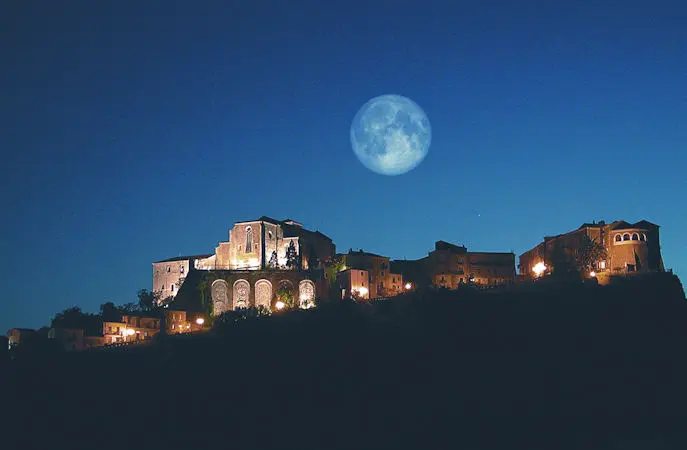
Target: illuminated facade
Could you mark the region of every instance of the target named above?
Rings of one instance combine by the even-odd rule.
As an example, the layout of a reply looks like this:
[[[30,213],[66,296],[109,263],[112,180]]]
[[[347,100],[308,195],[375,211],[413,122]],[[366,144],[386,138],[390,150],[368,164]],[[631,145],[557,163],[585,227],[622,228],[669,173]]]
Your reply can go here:
[[[567,233],[549,237],[532,249],[519,256],[519,272],[526,280],[547,274],[553,267],[554,263],[552,257],[557,249],[564,249],[574,259],[580,254],[581,248],[587,238],[594,240],[602,245],[606,252],[606,258],[595,261],[593,270],[600,282],[607,281],[610,276],[663,271],[664,267],[660,250],[659,226],[647,221],[643,220],[635,223],[630,223],[623,221],[616,221],[608,224],[603,221],[584,224],[577,229]]]
[[[369,273],[367,270],[347,268],[347,269],[337,273],[337,284],[340,291],[342,300],[347,298],[366,299],[370,299],[370,288]]]
[[[456,289],[463,284],[469,284],[487,287],[507,285],[515,281],[515,255],[511,253],[489,252],[469,252],[466,247],[456,245],[443,241],[436,241],[434,250],[428,253],[427,257],[417,260],[393,261],[394,270],[402,273],[405,280],[417,286],[430,286],[451,289]]]
[[[389,257],[387,257],[363,251],[362,249],[355,251],[350,248],[348,253],[339,255],[342,261],[347,268],[356,269],[366,272],[369,280],[369,285],[367,286],[369,298],[377,298],[397,295],[403,292],[403,275],[399,273],[392,273],[390,261]],[[344,288],[350,289],[351,285]]]
[[[312,271],[318,269],[335,254],[335,247],[331,239],[318,231],[307,230],[299,223],[290,219],[278,220],[263,216],[256,220],[237,222],[229,231],[229,240],[219,243],[212,254],[172,258],[153,263],[153,292],[159,292],[162,300],[175,298],[190,271],[220,271],[226,274],[225,286],[221,283],[212,290],[213,300],[217,298],[217,311],[245,307],[250,305],[270,307],[275,293],[284,277],[275,280],[273,276],[275,272],[298,271]],[[300,292],[300,280],[285,280],[295,284],[294,290],[296,297],[306,299],[310,297],[310,284],[303,287],[304,293]],[[270,272],[260,277],[264,281],[246,279],[251,277],[235,275],[247,272]]]

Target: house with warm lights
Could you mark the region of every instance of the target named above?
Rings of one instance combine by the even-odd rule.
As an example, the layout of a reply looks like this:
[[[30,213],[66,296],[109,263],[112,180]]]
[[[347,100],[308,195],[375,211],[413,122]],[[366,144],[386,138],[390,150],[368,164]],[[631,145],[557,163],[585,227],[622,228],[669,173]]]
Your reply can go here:
[[[527,281],[543,275],[552,270],[554,265],[553,256],[557,249],[565,249],[574,257],[582,251],[582,246],[587,239],[600,243],[605,250],[606,256],[594,262],[593,273],[587,274],[596,277],[600,283],[608,282],[613,275],[630,275],[665,271],[660,249],[659,226],[645,220],[634,223],[619,220],[608,224],[604,221],[585,223],[573,231],[557,235],[544,237],[544,240],[535,247],[519,256],[519,273]]]

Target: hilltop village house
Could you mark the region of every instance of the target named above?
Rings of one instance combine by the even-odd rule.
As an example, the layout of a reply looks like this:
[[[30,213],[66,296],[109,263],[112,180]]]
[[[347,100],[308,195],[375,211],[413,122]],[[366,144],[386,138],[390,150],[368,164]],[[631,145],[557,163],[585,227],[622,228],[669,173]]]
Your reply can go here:
[[[357,252],[350,249],[348,253],[336,255],[343,264],[343,270],[337,274],[337,280],[342,298],[353,297],[358,297],[362,299],[394,296],[403,292],[403,276],[399,273],[392,273],[389,257],[366,252],[361,249]]]
[[[659,226],[645,220],[640,221],[633,224],[620,220],[608,224],[603,221],[582,224],[578,229],[559,235],[547,237],[534,248],[519,256],[519,272],[523,279],[530,280],[544,274],[554,267],[554,253],[562,248],[574,258],[579,255],[586,240],[591,239],[601,244],[606,252],[606,257],[594,261],[593,274],[585,274],[597,277],[600,283],[608,282],[613,275],[628,275],[651,272],[663,272],[664,268],[660,250]]]
[[[228,310],[251,306],[273,308],[276,302],[275,293],[286,290],[302,306],[312,305],[317,296],[327,295],[322,269],[323,264],[331,260],[335,253],[335,246],[330,238],[320,232],[305,229],[302,224],[292,220],[278,220],[263,216],[256,220],[237,222],[229,232],[229,240],[218,244],[214,254],[173,258],[153,263],[153,291],[161,293],[161,298],[170,301],[176,297],[190,273],[201,274],[193,279],[195,285],[186,288],[187,292],[197,291],[200,286],[206,286],[213,304],[214,315]]]
[[[417,260],[404,260],[392,261],[391,266],[393,271],[402,274],[404,280],[412,285],[427,285],[451,289],[457,289],[460,285],[469,284],[486,287],[502,286],[513,283],[515,279],[515,253],[485,252],[469,252],[466,247],[456,245],[443,241],[436,241],[434,250],[428,253],[427,257]]]

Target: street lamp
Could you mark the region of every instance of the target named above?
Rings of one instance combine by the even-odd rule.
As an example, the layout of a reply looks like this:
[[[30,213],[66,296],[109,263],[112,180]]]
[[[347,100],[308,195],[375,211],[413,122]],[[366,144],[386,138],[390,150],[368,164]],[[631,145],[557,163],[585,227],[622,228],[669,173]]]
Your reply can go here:
[[[282,301],[277,301],[275,304],[276,309],[279,310],[283,309],[285,307],[285,303]]]
[[[538,278],[539,277],[545,272],[547,268],[546,265],[542,262],[538,262],[532,269],[532,270]]]
[[[204,319],[202,318],[198,318],[197,317],[196,322],[199,326],[202,326],[204,323]]]
[[[408,290],[410,290],[412,288],[412,284],[410,283],[406,283],[405,285],[405,289]]]

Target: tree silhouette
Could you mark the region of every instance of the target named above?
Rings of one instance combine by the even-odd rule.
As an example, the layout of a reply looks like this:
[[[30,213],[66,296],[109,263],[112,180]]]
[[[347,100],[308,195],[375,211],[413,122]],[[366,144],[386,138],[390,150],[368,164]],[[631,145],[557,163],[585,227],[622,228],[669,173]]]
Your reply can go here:
[[[314,247],[311,247],[310,250],[308,257],[308,268],[311,270],[318,268],[320,262]]]
[[[295,247],[294,241],[291,241],[287,249],[286,256],[286,264],[287,268],[294,270],[299,268],[298,259],[299,261],[298,254]]]
[[[144,311],[153,311],[159,307],[161,292],[153,292],[146,289],[142,289],[137,292],[139,310]]]
[[[585,272],[589,272],[597,268],[597,264],[607,258],[607,252],[603,245],[595,239],[591,238],[585,234],[582,238],[581,244],[578,250],[576,261],[578,270]]]
[[[273,270],[278,268],[278,261],[277,252],[273,251],[269,260],[268,264],[268,268]]]

